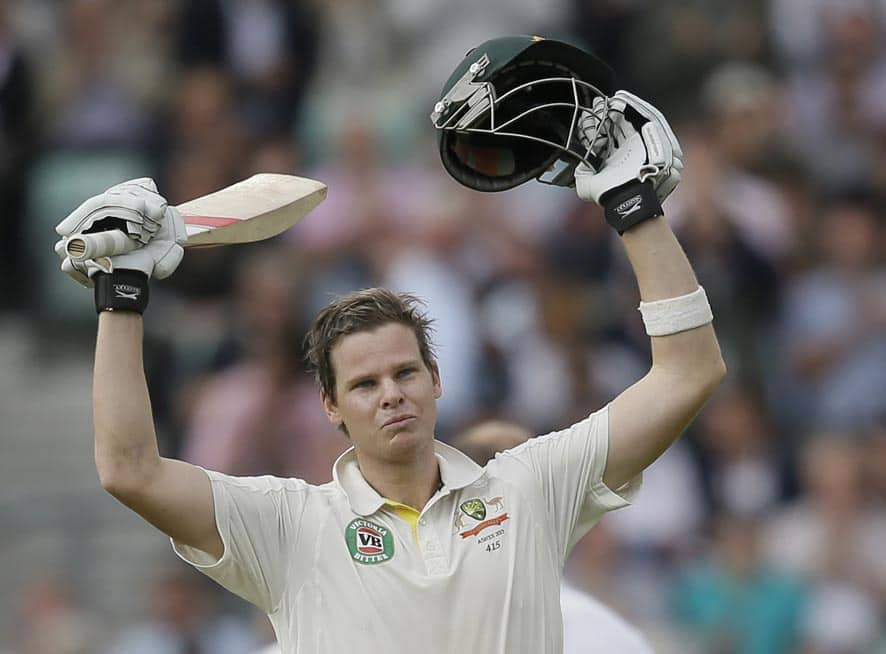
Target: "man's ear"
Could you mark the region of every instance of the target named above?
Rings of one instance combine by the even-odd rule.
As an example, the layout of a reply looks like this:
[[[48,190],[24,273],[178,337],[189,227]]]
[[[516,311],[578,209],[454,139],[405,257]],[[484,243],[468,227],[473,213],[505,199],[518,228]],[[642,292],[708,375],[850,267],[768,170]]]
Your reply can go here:
[[[439,400],[442,396],[442,387],[440,379],[439,369],[437,364],[435,361],[431,366],[430,370],[434,387],[434,398]]]
[[[337,428],[343,427],[343,421],[337,407],[336,403],[325,392],[321,392],[321,397],[324,410],[331,423]]]

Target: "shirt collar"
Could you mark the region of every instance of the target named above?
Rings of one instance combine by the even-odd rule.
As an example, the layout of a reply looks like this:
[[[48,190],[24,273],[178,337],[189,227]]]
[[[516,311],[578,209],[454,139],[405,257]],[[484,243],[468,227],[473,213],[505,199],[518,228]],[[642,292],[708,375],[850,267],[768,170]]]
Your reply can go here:
[[[355,451],[352,446],[338,458],[333,467],[333,479],[346,495],[352,510],[358,515],[367,516],[373,514],[384,504],[385,500],[377,491],[370,486],[363,476],[359,468]],[[434,447],[443,486],[440,492],[461,489],[475,482],[481,477],[484,469],[460,451],[435,439]]]

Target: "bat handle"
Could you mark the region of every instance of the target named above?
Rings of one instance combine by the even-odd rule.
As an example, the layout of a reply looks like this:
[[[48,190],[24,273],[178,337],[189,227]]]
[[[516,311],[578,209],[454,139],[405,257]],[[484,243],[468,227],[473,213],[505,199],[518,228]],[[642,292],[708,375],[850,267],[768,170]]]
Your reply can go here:
[[[65,247],[66,252],[72,261],[80,262],[85,260],[118,255],[131,251],[137,247],[138,243],[121,230],[110,230],[106,231],[84,234],[79,234],[68,238]]]

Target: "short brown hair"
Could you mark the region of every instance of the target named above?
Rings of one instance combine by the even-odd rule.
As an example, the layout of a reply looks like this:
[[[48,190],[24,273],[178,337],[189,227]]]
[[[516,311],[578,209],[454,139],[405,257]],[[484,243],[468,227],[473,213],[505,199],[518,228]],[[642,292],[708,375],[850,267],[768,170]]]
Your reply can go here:
[[[436,371],[436,357],[431,339],[432,321],[420,307],[425,307],[424,302],[415,296],[407,293],[396,293],[384,288],[368,288],[337,297],[318,314],[305,338],[306,359],[324,395],[332,401],[336,401],[335,385],[336,381],[331,359],[331,350],[342,337],[358,332],[369,331],[390,323],[398,323],[413,329],[423,362],[432,372]]]

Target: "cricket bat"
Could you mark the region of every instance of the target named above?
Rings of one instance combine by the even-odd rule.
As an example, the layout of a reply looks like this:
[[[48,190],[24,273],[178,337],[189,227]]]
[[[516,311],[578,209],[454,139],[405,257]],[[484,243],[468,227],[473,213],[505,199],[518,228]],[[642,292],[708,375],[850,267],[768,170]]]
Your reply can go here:
[[[187,238],[184,248],[206,247],[254,242],[275,236],[296,224],[326,197],[328,186],[316,180],[285,174],[259,173],[225,188],[177,206],[185,222]],[[120,229],[70,236],[66,244],[66,253],[75,261],[108,257],[131,251],[139,245]]]

